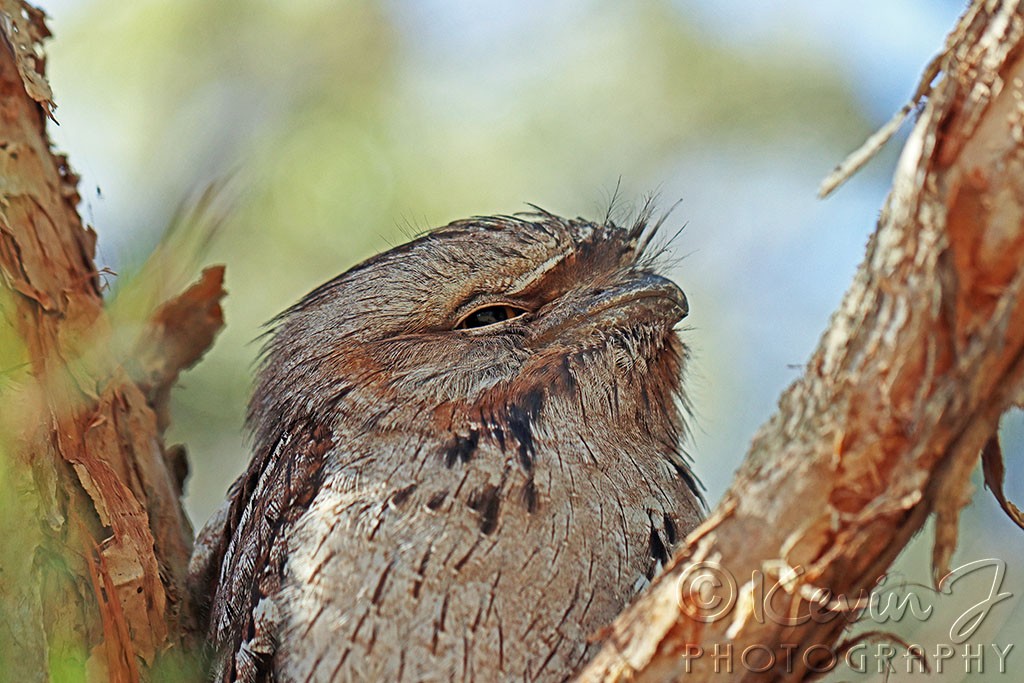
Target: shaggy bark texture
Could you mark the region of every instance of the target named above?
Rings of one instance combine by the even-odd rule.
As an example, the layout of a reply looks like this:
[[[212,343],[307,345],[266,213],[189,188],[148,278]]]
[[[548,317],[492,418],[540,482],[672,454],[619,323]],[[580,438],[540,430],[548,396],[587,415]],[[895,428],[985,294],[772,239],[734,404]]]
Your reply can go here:
[[[3,45],[0,49],[0,372],[0,634],[0,669],[9,680],[30,681],[86,675],[91,680],[132,681],[146,676],[162,652],[179,643],[194,614],[185,597],[184,580],[193,534],[180,503],[184,459],[162,442],[166,396],[179,371],[197,361],[221,325],[222,268],[211,269],[181,297],[157,309],[132,361],[114,357],[111,327],[101,294],[101,279],[94,262],[96,233],[82,225],[77,212],[77,179],[64,157],[53,152],[44,127],[54,108],[45,78],[39,41],[48,35],[41,12],[16,0],[1,2]]]

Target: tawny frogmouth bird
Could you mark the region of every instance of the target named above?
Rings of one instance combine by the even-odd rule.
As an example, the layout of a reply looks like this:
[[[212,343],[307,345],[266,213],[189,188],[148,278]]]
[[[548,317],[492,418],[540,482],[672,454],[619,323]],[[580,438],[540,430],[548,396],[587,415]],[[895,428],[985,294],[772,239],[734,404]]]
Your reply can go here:
[[[564,681],[594,653],[594,634],[612,621],[701,516],[700,494],[680,446],[684,433],[681,375],[687,351],[674,327],[687,313],[686,298],[675,284],[657,273],[647,211],[628,229],[542,213],[460,220],[370,259],[314,290],[275,320],[248,414],[254,453],[247,471],[231,486],[227,502],[201,532],[192,565],[193,586],[210,601],[209,628],[217,680],[336,681]]]

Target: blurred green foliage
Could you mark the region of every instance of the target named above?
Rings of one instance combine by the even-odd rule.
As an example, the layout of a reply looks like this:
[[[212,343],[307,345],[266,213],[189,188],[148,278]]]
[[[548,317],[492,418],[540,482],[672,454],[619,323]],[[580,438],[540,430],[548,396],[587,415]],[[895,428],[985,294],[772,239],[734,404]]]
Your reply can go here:
[[[11,419],[13,411],[7,408],[0,415],[0,671],[14,671],[19,648],[17,644],[23,630],[35,621],[36,614],[26,613],[26,591],[32,591],[31,574],[34,554],[29,550],[34,547],[32,529],[38,525],[39,506],[33,494],[34,486],[29,468],[16,459],[17,424]],[[0,288],[0,406],[11,406],[28,372],[27,357],[23,343],[15,328],[9,290]]]
[[[50,680],[60,682],[84,681],[88,655],[81,643],[82,625],[74,622],[73,606],[80,602],[74,594],[81,587],[68,580],[76,571],[69,571],[68,565],[82,560],[80,556],[66,556],[59,553],[67,521],[53,502],[60,496],[58,483],[46,457],[33,459],[32,454],[24,452],[24,444],[33,440],[32,433],[40,429],[41,406],[38,379],[33,375],[26,346],[17,326],[11,291],[0,287],[0,459],[0,680],[38,680],[41,671],[49,671]]]

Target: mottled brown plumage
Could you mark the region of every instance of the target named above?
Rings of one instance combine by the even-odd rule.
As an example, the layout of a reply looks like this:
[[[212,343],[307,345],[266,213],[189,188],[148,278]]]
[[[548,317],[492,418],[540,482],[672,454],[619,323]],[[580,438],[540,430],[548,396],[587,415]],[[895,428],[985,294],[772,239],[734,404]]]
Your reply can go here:
[[[200,534],[192,568],[194,584],[211,602],[209,630],[217,677],[224,680],[335,681],[565,680],[594,652],[591,637],[620,611],[700,517],[698,487],[679,448],[684,434],[681,381],[685,349],[673,327],[688,311],[679,287],[656,273],[646,211],[630,229],[539,213],[458,221],[365,262],[320,287],[276,320],[250,408],[254,450],[250,468],[232,485],[228,502]]]

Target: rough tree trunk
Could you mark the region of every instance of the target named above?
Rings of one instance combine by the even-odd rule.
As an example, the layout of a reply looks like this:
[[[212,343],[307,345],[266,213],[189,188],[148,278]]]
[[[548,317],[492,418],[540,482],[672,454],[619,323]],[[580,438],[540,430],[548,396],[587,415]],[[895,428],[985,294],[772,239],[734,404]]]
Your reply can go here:
[[[829,654],[815,646],[836,644],[846,620],[784,625],[760,618],[741,582],[728,618],[708,619],[679,595],[694,568],[714,563],[733,577],[790,577],[773,608],[800,612],[817,586],[850,596],[871,587],[929,515],[936,514],[935,577],[942,577],[956,541],[958,512],[967,501],[970,473],[1024,377],[1024,82],[1024,16],[1016,1],[976,1],[968,11],[937,63],[920,90],[928,99],[899,165],[893,191],[855,282],[801,379],[782,396],[778,414],[760,431],[732,488],[658,582],[609,630],[605,647],[580,680],[670,680],[690,671],[687,681],[715,677],[712,660],[695,656],[696,648],[727,643],[737,652],[756,643],[777,659],[757,680],[801,680]],[[192,532],[179,504],[183,459],[162,443],[167,391],[181,369],[196,362],[220,326],[221,269],[212,269],[184,295],[155,311],[148,333],[131,361],[113,357],[94,256],[95,233],[80,224],[76,180],[64,158],[51,152],[44,127],[52,106],[38,43],[47,34],[40,13],[17,0],[0,0],[5,47],[0,50],[0,406],[0,670],[13,680],[44,680],[51,676],[126,681],[149,677],[161,654],[178,649],[194,617],[182,584]]]
[[[52,152],[44,127],[52,108],[38,41],[48,35],[40,12],[16,0],[3,0],[0,55],[0,234],[0,414],[0,669],[7,680],[93,680],[130,681],[147,678],[159,656],[181,642],[183,630],[193,618],[183,584],[193,532],[180,504],[183,459],[178,449],[167,449],[162,440],[166,394],[180,370],[196,361],[221,325],[222,269],[211,269],[186,294],[156,311],[147,334],[130,363],[111,355],[111,331],[101,295],[101,281],[94,262],[96,233],[83,227],[77,213],[76,178],[63,157]]]

